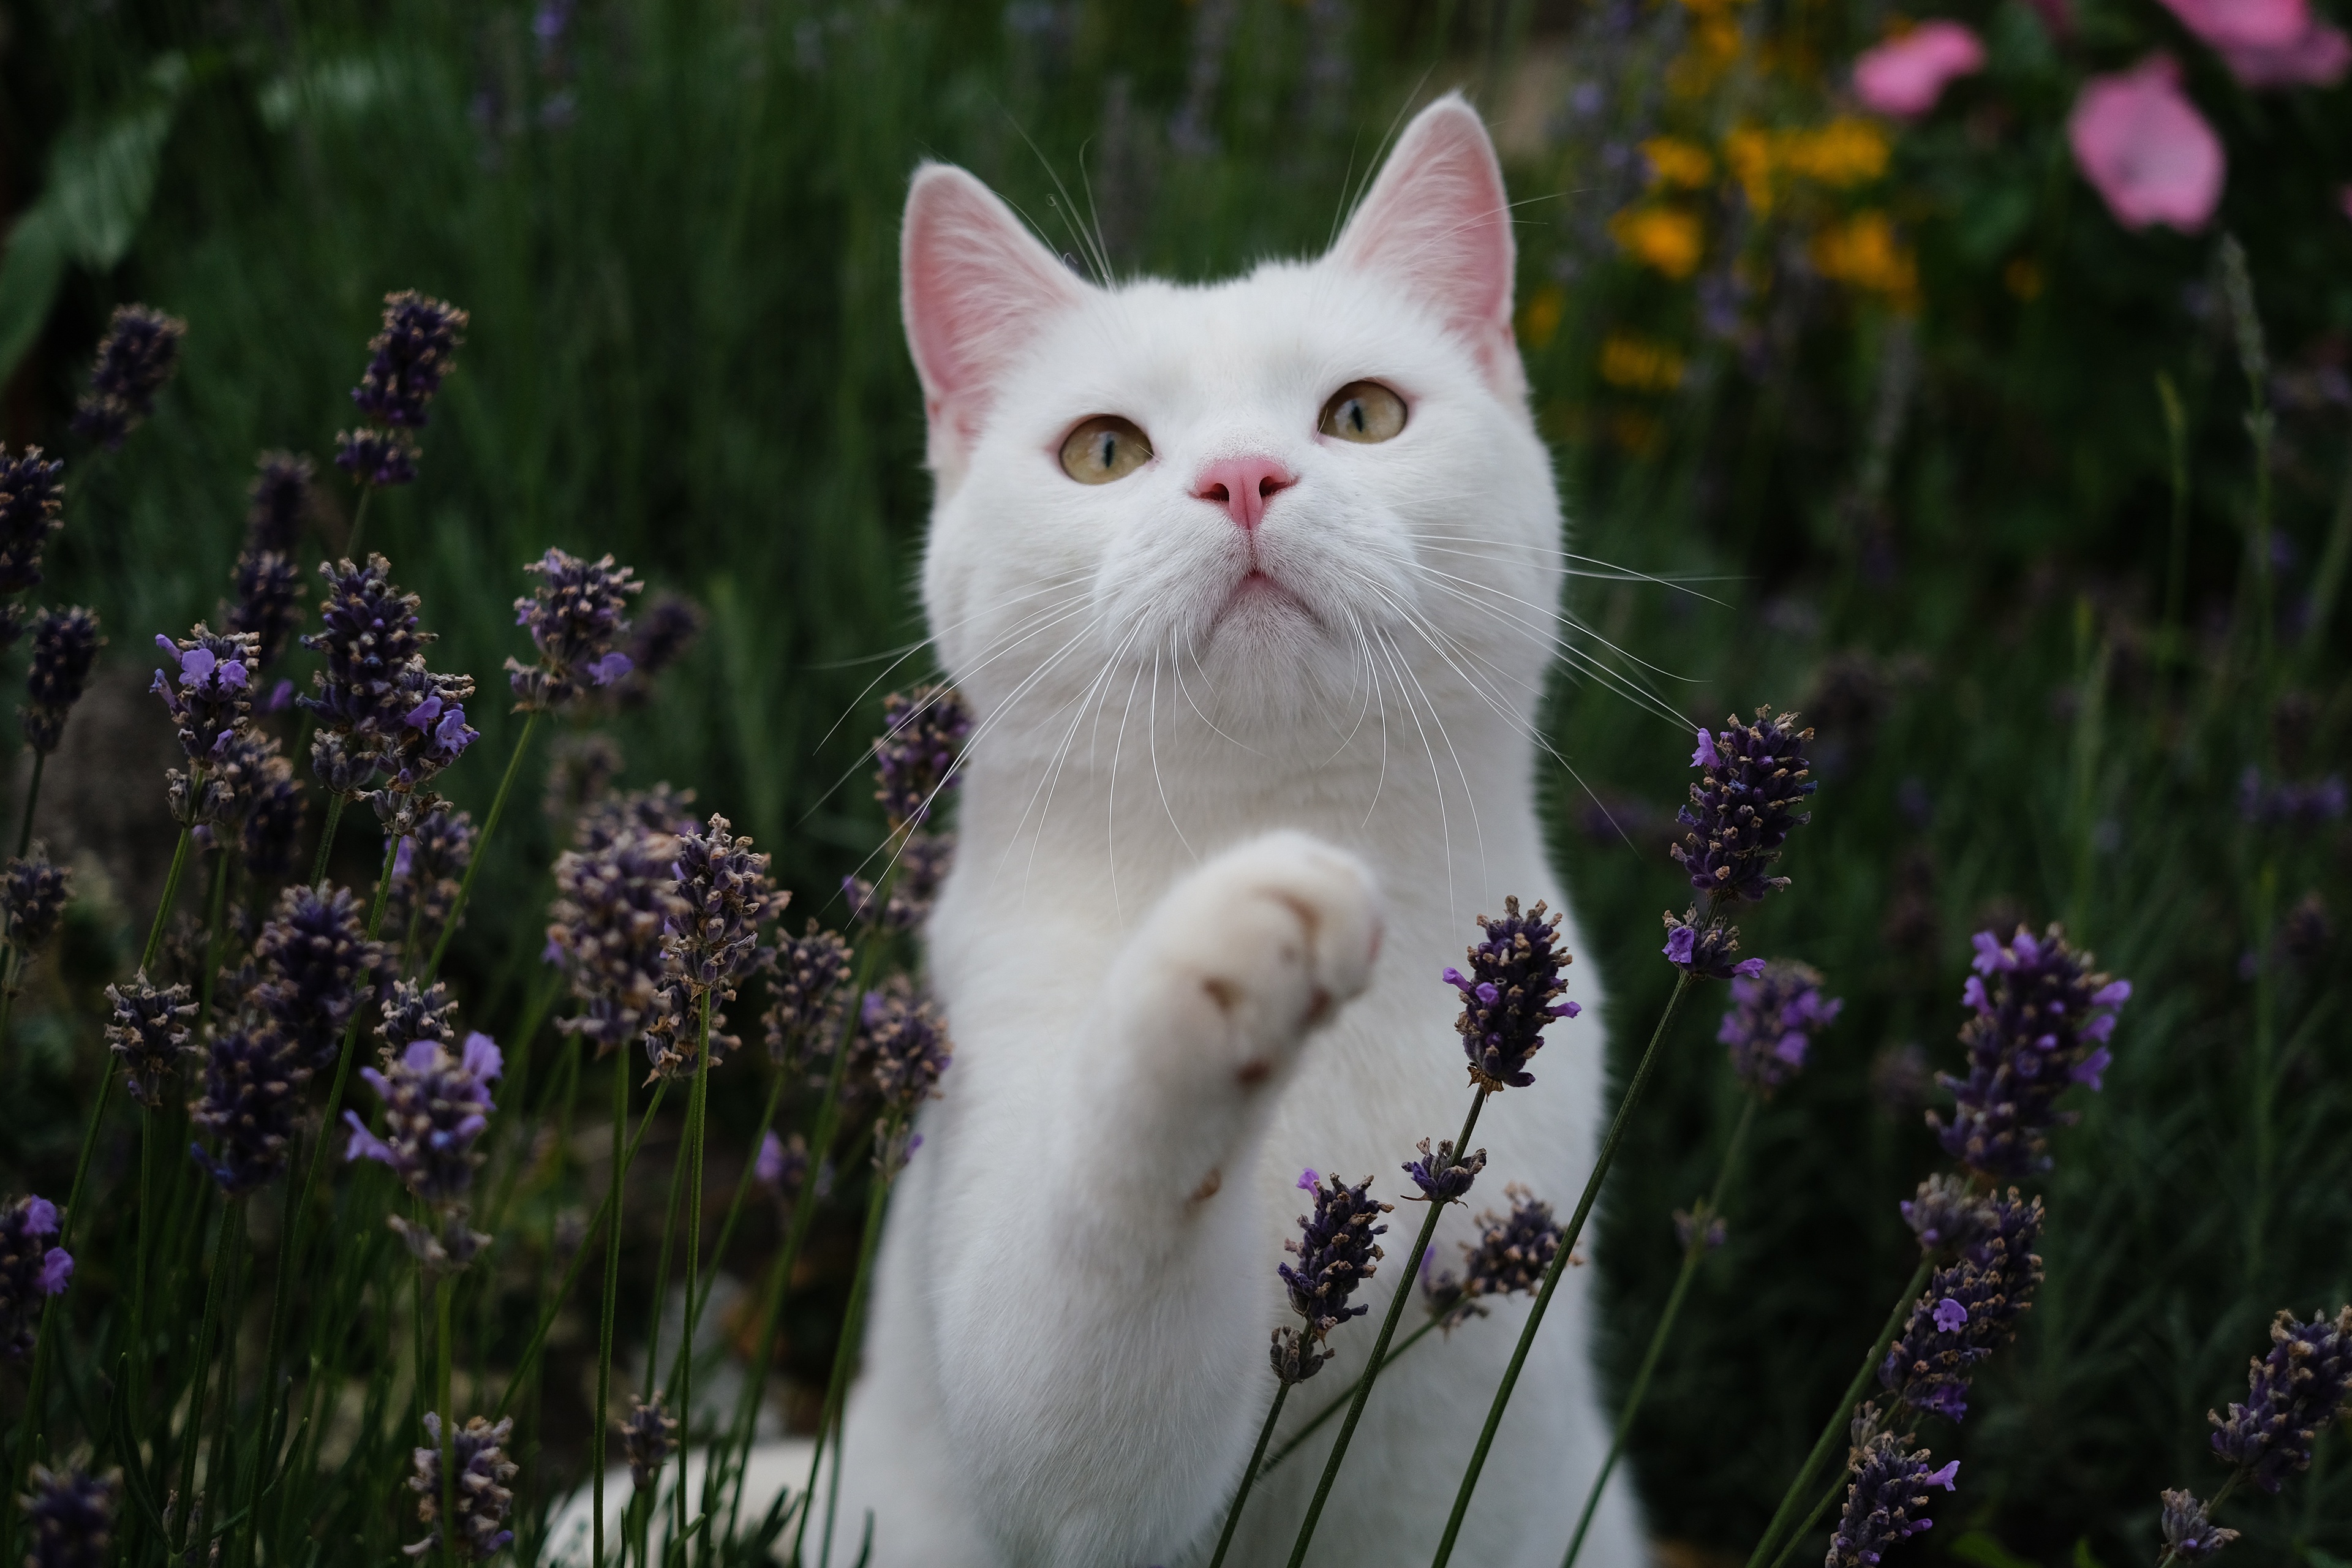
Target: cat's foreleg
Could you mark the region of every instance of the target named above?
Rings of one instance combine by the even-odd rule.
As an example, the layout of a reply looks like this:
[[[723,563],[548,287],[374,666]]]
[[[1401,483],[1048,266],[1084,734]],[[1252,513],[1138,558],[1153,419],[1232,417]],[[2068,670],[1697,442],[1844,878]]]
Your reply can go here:
[[[1211,1520],[1244,1460],[1265,1394],[1270,1258],[1264,1255],[1265,1194],[1246,1181],[1274,1102],[1309,1037],[1368,984],[1381,937],[1378,895],[1369,871],[1355,858],[1299,833],[1276,833],[1238,845],[1202,865],[1171,889],[1119,952],[1054,1074],[1055,1114],[1034,1124],[1034,1141],[998,1172],[1026,1169],[1017,1194],[998,1190],[984,1247],[959,1249],[978,1275],[941,1295],[962,1304],[940,1321],[941,1402],[958,1451],[975,1464],[973,1497],[1004,1561],[1029,1563],[1142,1563],[1177,1549]]]

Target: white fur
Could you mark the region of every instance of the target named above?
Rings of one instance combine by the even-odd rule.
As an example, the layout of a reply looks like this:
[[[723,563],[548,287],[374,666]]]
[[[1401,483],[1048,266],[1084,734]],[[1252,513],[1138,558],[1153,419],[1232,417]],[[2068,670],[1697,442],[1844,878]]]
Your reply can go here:
[[[1275,1269],[1306,1198],[1292,1184],[1307,1165],[1400,1195],[1415,1141],[1454,1135],[1470,1098],[1450,990],[1439,978],[1507,894],[1564,904],[1537,821],[1532,724],[1556,635],[1561,517],[1509,338],[1509,234],[1491,150],[1471,110],[1449,98],[1418,118],[1331,256],[1208,287],[1080,283],[961,171],[927,166],[909,198],[908,306],[940,481],[922,584],[938,651],[978,717],[961,796],[957,860],[928,932],[929,963],[957,1053],[890,1209],[861,1376],[847,1411],[841,1531],[874,1511],[878,1568],[1118,1568],[1204,1561],[1273,1390],[1267,1335],[1289,1318]],[[1525,1310],[1523,1300],[1415,1351],[1381,1379],[1317,1536],[1310,1562],[1359,1568],[1426,1563]],[[1517,1389],[1455,1559],[1475,1565],[1555,1564],[1607,1440],[1589,1368],[1585,1275],[1570,1271]],[[1581,963],[1570,975],[1586,1018],[1553,1026],[1532,1086],[1491,1100],[1475,1140],[1492,1158],[1471,1207],[1521,1181],[1567,1210],[1590,1170],[1602,1081],[1595,975]],[[1231,1563],[1282,1563],[1327,1449],[1321,1436],[1253,1495]],[[1332,1334],[1339,1360],[1289,1401],[1286,1430],[1346,1388],[1361,1365],[1422,1211],[1400,1203],[1366,1319]],[[1105,412],[1133,419],[1156,450],[1144,469],[1097,488],[1065,477],[1055,455],[1075,423]],[[1191,489],[1207,461],[1270,454],[1295,473],[1252,538]],[[1324,400],[1361,376],[1400,391],[1411,418],[1390,443],[1359,446],[1318,435]],[[1631,1499],[1612,1493],[1582,1562],[1618,1568],[1641,1557]],[[1471,1218],[1458,1207],[1440,1224],[1436,1253],[1453,1267]],[[1282,589],[1228,601],[1254,563]]]

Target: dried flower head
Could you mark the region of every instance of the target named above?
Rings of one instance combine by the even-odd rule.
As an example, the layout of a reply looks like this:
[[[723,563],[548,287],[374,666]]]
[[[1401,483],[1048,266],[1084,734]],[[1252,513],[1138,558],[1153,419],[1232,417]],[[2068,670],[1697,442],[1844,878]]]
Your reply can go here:
[[[227,624],[233,631],[250,634],[255,637],[257,668],[265,668],[276,662],[285,650],[301,616],[303,594],[300,570],[290,553],[247,551],[239,555],[232,574],[236,602],[228,613]]]
[[[2266,1356],[2251,1363],[2248,1400],[2230,1405],[2227,1417],[2210,1412],[2212,1447],[2218,1458],[2243,1468],[2251,1480],[2266,1492],[2276,1493],[2286,1477],[2308,1468],[2315,1436],[2342,1411],[2352,1390],[2352,1306],[2346,1306],[2332,1321],[2323,1317],[2299,1322],[2287,1311],[2279,1312],[2271,1328],[2272,1348]]]
[[[653,1401],[635,1400],[630,1416],[618,1423],[623,1451],[631,1473],[633,1485],[639,1492],[650,1492],[666,1460],[676,1450],[678,1420],[665,1414],[663,1396],[657,1392]]]
[[[28,702],[18,710],[26,744],[43,756],[57,751],[70,710],[82,694],[103,638],[97,614],[86,608],[77,607],[61,610],[43,609],[32,620],[32,647],[27,683]]]
[[[1667,938],[1661,951],[1671,964],[1696,978],[1726,980],[1756,978],[1764,972],[1765,961],[1759,959],[1738,960],[1738,929],[1717,915],[1702,920],[1696,904],[1678,918],[1669,910],[1662,917]]]
[[[416,479],[418,451],[413,437],[402,431],[389,431],[364,426],[339,433],[334,463],[363,486],[381,489],[411,483]]]
[[[371,979],[383,963],[382,948],[365,938],[363,915],[350,890],[323,884],[291,886],[282,893],[257,939],[253,952],[259,976],[251,996],[299,1060],[315,1073],[333,1070],[352,1014],[372,994]]]
[[[382,330],[369,343],[373,357],[352,400],[374,423],[399,428],[419,428],[426,425],[426,407],[451,366],[469,321],[468,312],[409,289],[385,295]]]
[[[344,1112],[352,1131],[346,1159],[373,1159],[392,1168],[410,1193],[428,1205],[443,1207],[461,1202],[470,1191],[475,1172],[484,1157],[475,1147],[494,1108],[489,1088],[502,1074],[502,1054],[489,1037],[475,1031],[455,1053],[438,1039],[420,1038],[409,1042],[385,1071],[367,1067],[360,1074],[383,1101],[385,1131],[382,1138],[371,1133],[355,1111]]]
[[[1930,1529],[1928,1488],[1938,1487],[1950,1493],[1955,1488],[1958,1460],[1933,1469],[1931,1454],[1924,1448],[1907,1452],[1895,1434],[1879,1433],[1854,1454],[1849,1464],[1851,1479],[1841,1521],[1832,1536],[1824,1568],[1875,1568],[1887,1547]]]
[[[2131,984],[2092,972],[2092,955],[2071,948],[2055,924],[2039,940],[2021,926],[2006,945],[1988,931],[1974,936],[1977,953],[1962,998],[1974,1013],[1960,1032],[1969,1059],[1966,1079],[1939,1074],[1938,1082],[1956,1098],[1951,1121],[1928,1112],[1947,1152],[1969,1168],[1998,1180],[2016,1180],[2049,1168],[2046,1131],[2073,1118],[2056,1109],[2057,1097],[2076,1082],[2096,1090],[2111,1056],[2106,1045]]]
[[[457,1527],[449,1542],[457,1557],[476,1563],[491,1557],[512,1542],[513,1532],[504,1526],[514,1501],[508,1486],[520,1468],[503,1452],[513,1426],[510,1416],[492,1425],[476,1415],[451,1436],[457,1472],[451,1490]],[[442,1500],[442,1421],[436,1412],[423,1416],[429,1445],[413,1449],[413,1469],[408,1487],[417,1496],[417,1518],[430,1527],[438,1524]],[[402,1548],[405,1555],[419,1558],[444,1547],[443,1532],[437,1529],[425,1540]]]
[[[1402,1166],[1422,1194],[1421,1200],[1443,1204],[1457,1201],[1466,1194],[1486,1164],[1486,1152],[1482,1148],[1457,1161],[1452,1140],[1439,1140],[1433,1153],[1432,1141],[1425,1138],[1416,1145],[1422,1157]]]
[[[1546,905],[1539,901],[1524,916],[1515,897],[1509,897],[1502,917],[1477,917],[1486,939],[1467,949],[1468,975],[1449,967],[1442,977],[1461,994],[1464,1006],[1455,1026],[1462,1036],[1472,1083],[1489,1091],[1533,1084],[1526,1064],[1543,1044],[1542,1031],[1553,1019],[1576,1017],[1582,1009],[1575,1001],[1554,1003],[1566,985],[1561,971],[1572,960],[1557,947],[1559,916],[1546,917]]]
[[[301,1089],[312,1075],[310,1066],[274,1026],[264,1021],[251,1020],[215,1035],[207,1048],[203,1096],[190,1110],[191,1121],[215,1134],[216,1150],[208,1155],[200,1145],[192,1145],[191,1154],[229,1199],[243,1198],[265,1185],[286,1165],[301,1111]]]
[[[2171,1489],[2162,1492],[2161,1531],[2168,1555],[2184,1563],[2198,1563],[2228,1546],[2240,1537],[2238,1531],[2210,1524],[2207,1505],[2186,1489]]]
[[[31,1540],[26,1561],[26,1568],[102,1568],[109,1557],[121,1484],[120,1469],[95,1476],[76,1468],[52,1470],[37,1464],[30,1468],[28,1494],[22,1500]]]
[[[1735,1073],[1754,1091],[1769,1094],[1803,1067],[1811,1041],[1832,1023],[1843,1007],[1842,1000],[1822,998],[1821,973],[1801,963],[1782,961],[1766,963],[1759,974],[1731,980],[1732,1006],[1725,1012],[1717,1038],[1728,1047]]]
[[[557,893],[548,930],[550,949],[566,965],[573,995],[583,1004],[581,1016],[561,1021],[558,1027],[596,1040],[599,1056],[632,1041],[649,1026],[666,981],[665,932],[671,921],[686,919],[689,910],[670,873],[677,838],[632,825],[596,846],[563,853],[555,863]]]
[[[71,424],[75,434],[100,442],[110,449],[118,448],[129,433],[152,414],[155,397],[175,371],[186,322],[142,305],[130,304],[116,308],[94,361],[89,391],[79,400]]]
[[[878,799],[893,832],[923,826],[940,797],[956,783],[957,765],[972,724],[960,693],[947,685],[919,687],[911,697],[892,693],[885,699],[885,732],[874,742]]]
[[[250,490],[247,516],[247,551],[294,555],[311,511],[315,470],[310,457],[283,451],[262,452]]]
[[[938,1081],[949,1065],[953,1051],[939,1007],[904,974],[895,974],[879,990],[867,992],[862,1001],[856,1038],[852,1042],[850,1070],[857,1073],[888,1115],[909,1117],[924,1100],[936,1097]]]
[[[590,687],[608,687],[624,679],[634,667],[630,655],[615,650],[613,644],[629,633],[628,598],[644,588],[627,567],[617,567],[610,553],[593,563],[551,547],[541,560],[523,568],[542,579],[533,594],[515,600],[516,624],[527,628],[539,655],[536,664],[528,665],[510,658],[506,666],[519,710],[537,710],[563,707]]]
[[[1794,713],[1772,717],[1769,708],[1759,707],[1755,722],[1744,724],[1735,715],[1722,732],[1699,731],[1692,765],[1704,771],[1676,818],[1687,830],[1671,852],[1685,869],[1693,888],[1718,901],[1760,901],[1769,892],[1787,887],[1789,879],[1764,874],[1780,855],[1790,832],[1811,818],[1794,808],[1817,790],[1802,751],[1813,731],[1796,730]]]
[[[1303,1173],[1297,1185],[1314,1195],[1313,1212],[1299,1217],[1300,1237],[1285,1241],[1285,1250],[1297,1258],[1297,1265],[1278,1265],[1277,1273],[1287,1288],[1291,1307],[1306,1321],[1307,1331],[1320,1343],[1333,1328],[1370,1310],[1368,1305],[1349,1305],[1349,1298],[1360,1284],[1373,1277],[1383,1253],[1374,1239],[1388,1228],[1373,1222],[1393,1206],[1369,1197],[1370,1178],[1351,1186],[1335,1175],[1325,1180],[1310,1170]]]
[[[1486,1310],[1481,1299],[1515,1293],[1534,1294],[1557,1254],[1562,1230],[1550,1206],[1521,1185],[1511,1184],[1504,1191],[1514,1205],[1507,1216],[1489,1212],[1479,1216],[1479,1238],[1475,1244],[1463,1243],[1464,1270],[1458,1279],[1449,1271],[1437,1275],[1425,1285],[1433,1306],[1443,1302],[1440,1313],[1449,1328]]]
[[[126,1068],[126,1089],[139,1103],[152,1110],[162,1106],[163,1081],[175,1075],[187,1048],[189,1021],[196,1011],[191,986],[184,983],[157,989],[142,969],[127,986],[108,985],[105,993],[113,1012],[104,1033],[111,1053]]]
[[[0,1210],[0,1359],[20,1363],[28,1362],[36,1347],[37,1321],[46,1298],[62,1293],[71,1277],[75,1264],[70,1255],[50,1241],[59,1234],[61,1223],[57,1206],[41,1197],[28,1195]]]
[[[800,937],[779,933],[769,976],[772,1003],[763,1018],[768,1053],[775,1066],[806,1065],[821,1052],[827,1054],[837,1035],[846,999],[844,992],[852,968],[853,949],[838,933],[824,930],[812,919]]]
[[[2014,1337],[2042,1279],[2042,1261],[2030,1248],[2040,1229],[2041,1207],[2011,1201],[2007,1208],[2008,1234],[1982,1234],[1955,1264],[1936,1272],[1879,1368],[1880,1384],[1906,1405],[1959,1421],[1967,1412],[1966,1394],[1978,1364]]]
[[[19,954],[28,957],[45,946],[61,921],[70,894],[71,868],[51,864],[42,845],[35,844],[27,857],[10,858],[0,877],[0,907],[5,910],[7,940]]]
[[[28,447],[14,458],[0,445],[0,597],[12,597],[41,583],[41,556],[47,538],[60,525],[62,462],[43,460],[41,447]],[[22,610],[12,603],[0,612],[0,648],[14,644],[22,630]]]

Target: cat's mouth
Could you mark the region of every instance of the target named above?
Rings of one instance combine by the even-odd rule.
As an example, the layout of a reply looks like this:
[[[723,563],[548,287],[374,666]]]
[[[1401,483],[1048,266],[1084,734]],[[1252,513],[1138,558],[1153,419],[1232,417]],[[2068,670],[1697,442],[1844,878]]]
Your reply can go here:
[[[1319,619],[1299,595],[1261,569],[1254,566],[1236,582],[1213,624],[1213,630],[1234,618],[1297,616],[1319,625]]]

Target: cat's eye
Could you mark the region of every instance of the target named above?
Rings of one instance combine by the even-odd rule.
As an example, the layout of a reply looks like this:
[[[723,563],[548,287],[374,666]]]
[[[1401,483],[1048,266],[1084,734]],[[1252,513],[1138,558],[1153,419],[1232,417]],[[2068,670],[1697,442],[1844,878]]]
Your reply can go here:
[[[1388,441],[1403,430],[1407,413],[1402,399],[1392,389],[1371,380],[1350,382],[1334,394],[1324,407],[1318,426],[1322,434],[1358,443],[1375,443]]]
[[[1061,467],[1074,480],[1096,486],[1118,480],[1144,465],[1154,455],[1148,437],[1133,422],[1117,416],[1097,416],[1080,423],[1066,438],[1060,452]]]

